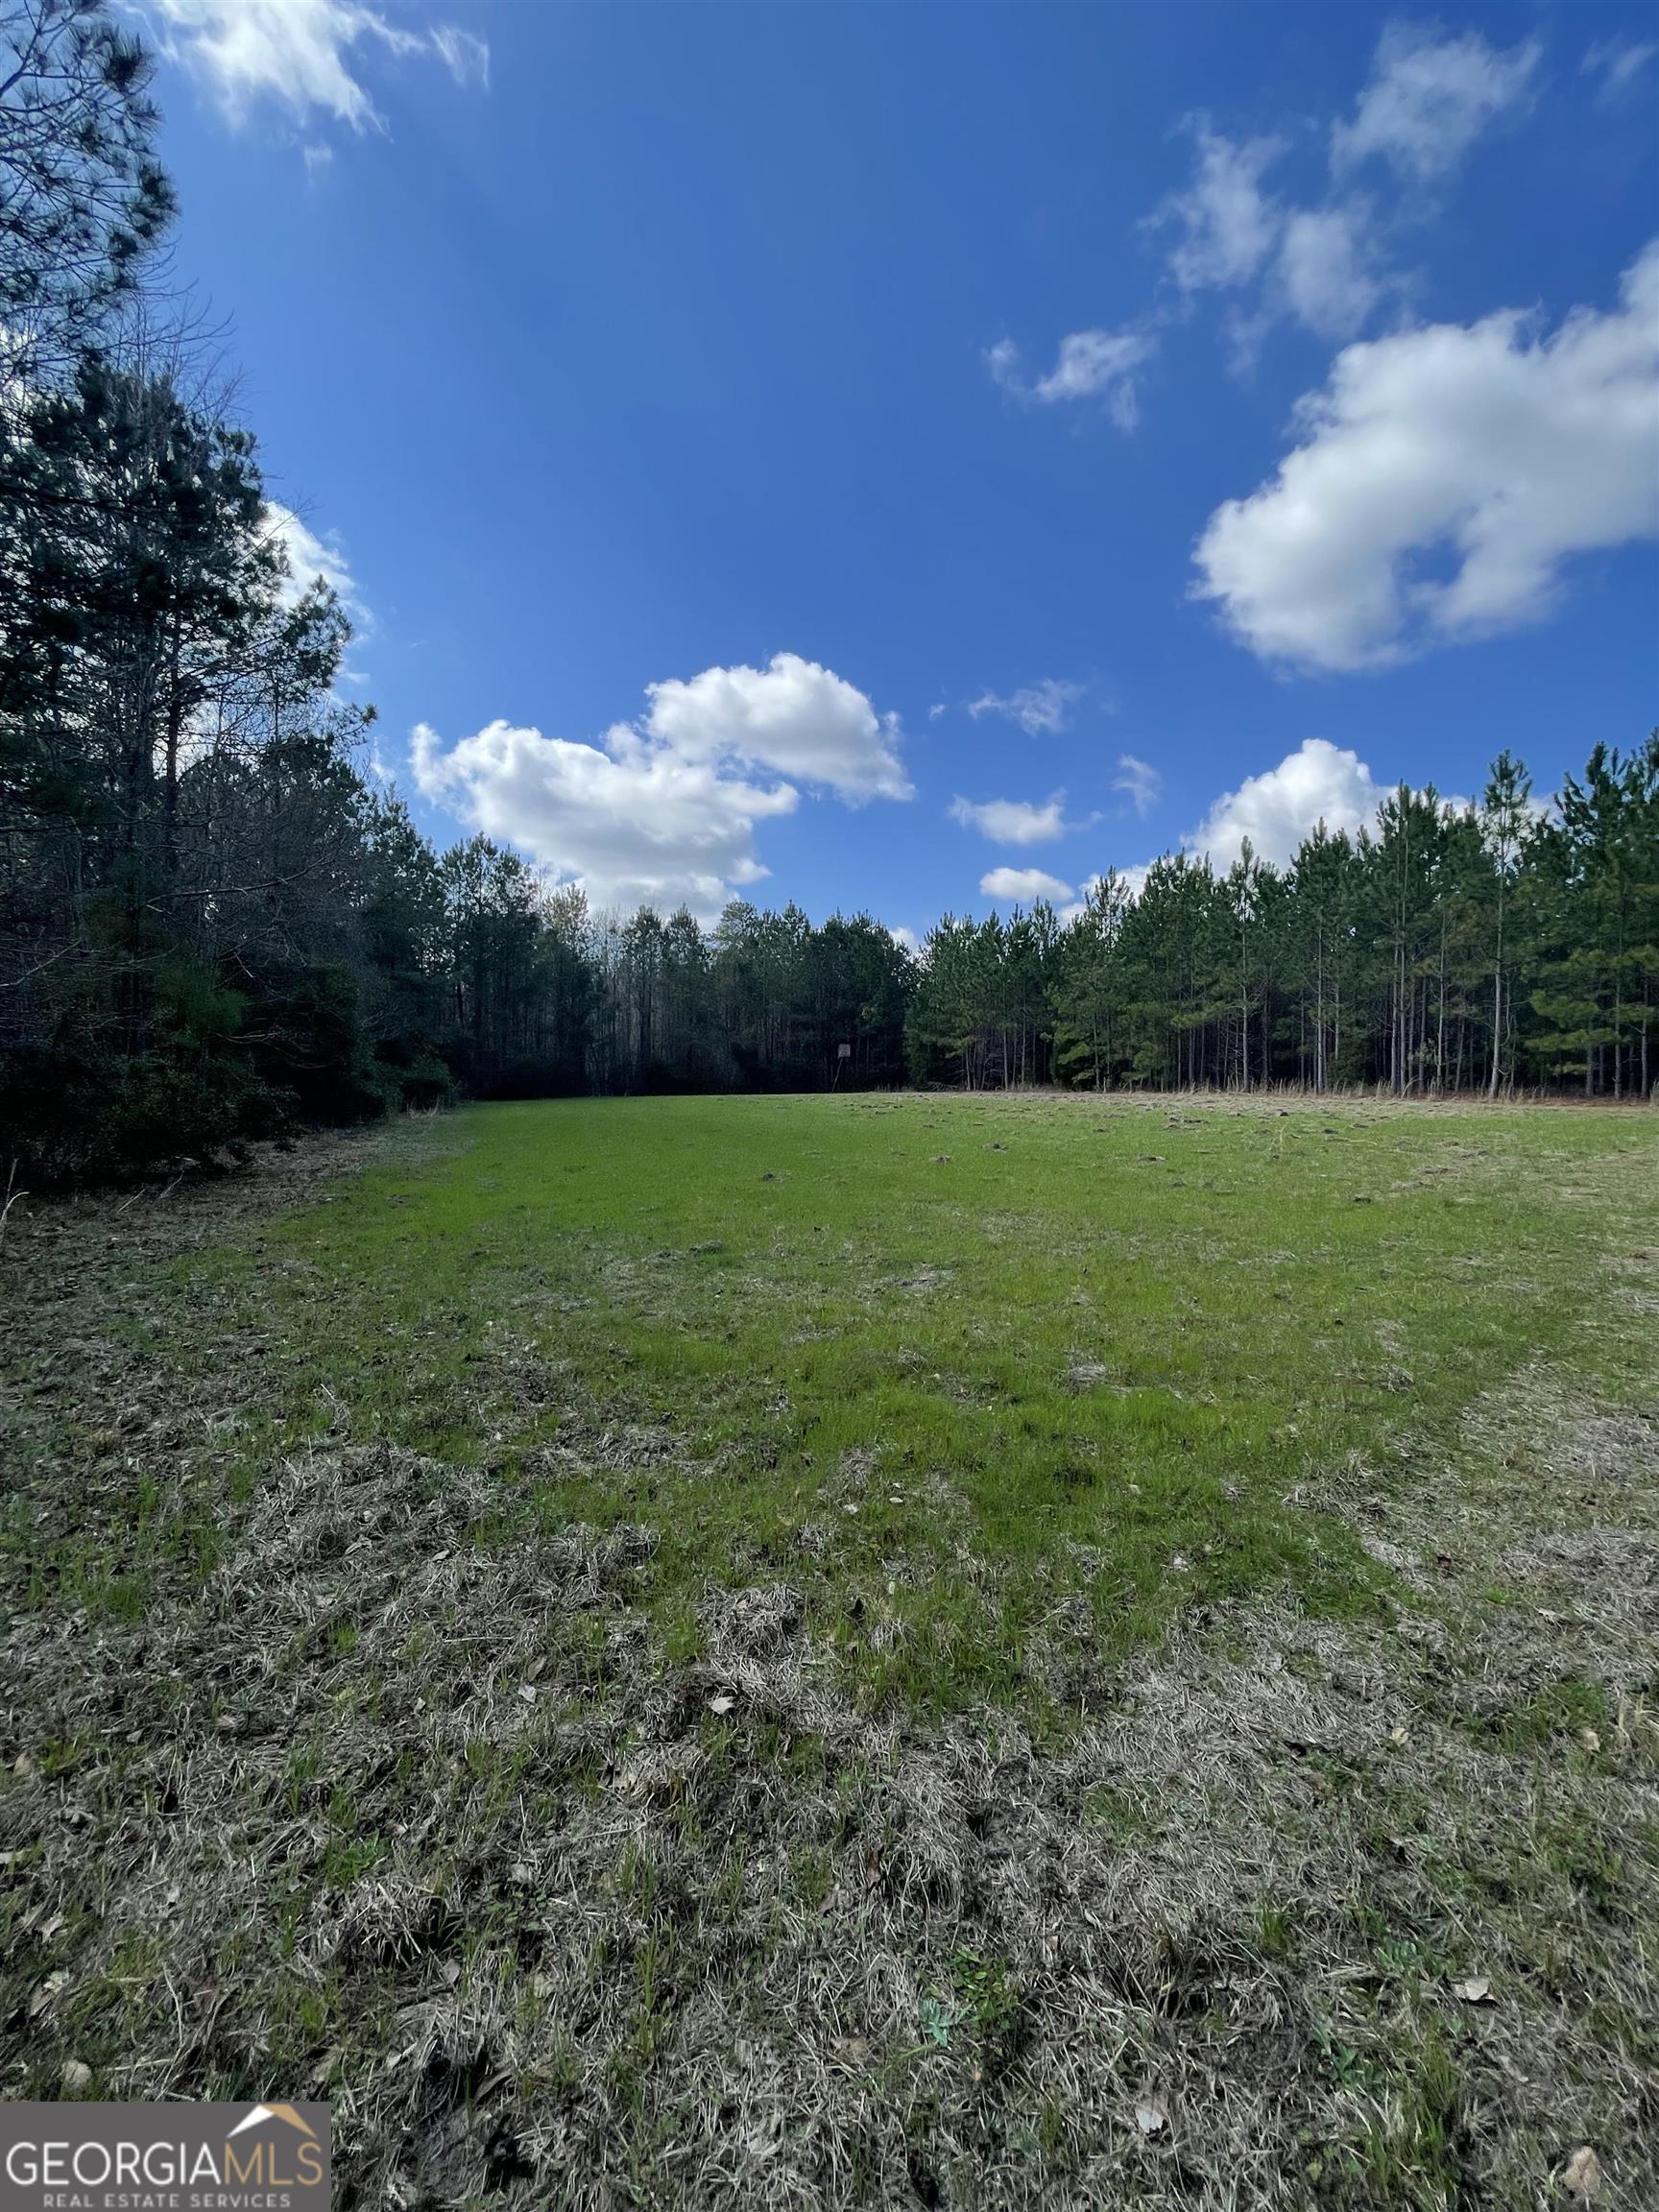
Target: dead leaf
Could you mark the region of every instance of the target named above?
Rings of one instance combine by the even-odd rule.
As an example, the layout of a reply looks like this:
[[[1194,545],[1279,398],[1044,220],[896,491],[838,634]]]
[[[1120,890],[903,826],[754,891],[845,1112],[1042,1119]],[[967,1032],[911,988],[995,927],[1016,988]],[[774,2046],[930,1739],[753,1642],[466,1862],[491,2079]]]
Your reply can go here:
[[[1601,2179],[1599,2164],[1594,2149],[1583,2145],[1569,2159],[1562,2175],[1562,2184],[1570,2194],[1587,2200],[1599,2191]]]
[[[30,2017],[38,2019],[51,2006],[67,1984],[69,1979],[66,1969],[58,1969],[45,1977],[31,1995],[28,2008]]]
[[[1162,2133],[1167,2125],[1166,2115],[1163,2108],[1155,2104],[1142,2103],[1136,2105],[1136,2122],[1141,2134],[1150,2137]]]
[[[708,1699],[708,1711],[721,1717],[733,1710],[735,1700],[731,1695],[722,1693]]]
[[[1482,1977],[1471,1977],[1453,1983],[1452,1993],[1465,2003],[1484,2005],[1493,2003],[1490,1981]]]

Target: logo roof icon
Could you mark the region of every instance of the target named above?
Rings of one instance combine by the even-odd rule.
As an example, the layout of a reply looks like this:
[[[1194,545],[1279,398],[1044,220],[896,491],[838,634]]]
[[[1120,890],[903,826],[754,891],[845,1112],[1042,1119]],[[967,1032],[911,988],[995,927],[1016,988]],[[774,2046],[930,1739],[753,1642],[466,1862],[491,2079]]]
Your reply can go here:
[[[245,2131],[269,2120],[279,2120],[315,2141],[315,2131],[291,2104],[254,2104],[247,2114],[229,2132],[231,2136],[239,2135]]]

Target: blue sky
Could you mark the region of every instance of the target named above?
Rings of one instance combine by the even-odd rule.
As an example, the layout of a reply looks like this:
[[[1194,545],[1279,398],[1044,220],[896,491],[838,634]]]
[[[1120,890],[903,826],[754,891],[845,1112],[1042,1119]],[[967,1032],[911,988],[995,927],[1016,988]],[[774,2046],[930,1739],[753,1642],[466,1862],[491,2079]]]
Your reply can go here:
[[[219,319],[301,565],[326,563],[364,613],[350,665],[380,710],[379,759],[440,843],[481,825],[608,903],[794,900],[921,929],[945,908],[981,911],[1191,842],[1229,861],[1245,833],[1276,858],[1319,816],[1351,825],[1398,779],[1470,794],[1500,745],[1521,752],[1545,791],[1599,739],[1634,744],[1658,716],[1654,537],[1659,497],[1659,13],[1650,8],[1394,10],[1358,6],[357,6],[354,0],[150,0],[168,162],[182,200],[176,266]]]

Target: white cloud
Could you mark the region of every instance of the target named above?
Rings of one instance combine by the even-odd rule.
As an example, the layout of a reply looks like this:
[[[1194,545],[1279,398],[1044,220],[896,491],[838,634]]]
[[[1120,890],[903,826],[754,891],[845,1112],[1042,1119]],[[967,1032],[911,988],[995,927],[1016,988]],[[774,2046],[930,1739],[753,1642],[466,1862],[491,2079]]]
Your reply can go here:
[[[1542,47],[1533,39],[1508,50],[1496,49],[1476,32],[1450,38],[1430,26],[1396,22],[1385,27],[1352,122],[1334,126],[1331,148],[1333,168],[1339,172],[1375,156],[1387,161],[1399,174],[1420,183],[1433,180],[1453,168],[1495,117],[1526,103]]]
[[[560,879],[579,880],[598,906],[689,905],[703,917],[717,915],[733,887],[753,883],[767,874],[754,848],[757,823],[794,811],[800,795],[787,782],[765,788],[729,775],[710,761],[689,761],[647,742],[626,724],[609,733],[602,746],[547,738],[536,728],[516,728],[499,719],[446,751],[427,725],[415,728],[409,757],[421,794],[493,838],[520,848]]]
[[[1659,51],[1659,42],[1609,38],[1597,41],[1585,52],[1580,72],[1600,78],[1599,98],[1610,105],[1620,100]]]
[[[1183,293],[1216,289],[1239,292],[1260,282],[1257,307],[1235,314],[1231,324],[1236,366],[1247,367],[1262,335],[1281,315],[1289,314],[1317,335],[1337,340],[1356,335],[1382,293],[1370,233],[1374,212],[1364,200],[1353,199],[1304,209],[1274,200],[1262,187],[1262,173],[1283,153],[1283,141],[1269,136],[1235,143],[1199,119],[1192,123],[1197,146],[1193,180],[1187,191],[1169,197],[1149,220],[1154,228],[1179,224],[1181,233],[1170,256],[1169,268]]]
[[[147,0],[159,18],[163,49],[204,76],[231,120],[241,121],[260,99],[272,99],[301,119],[319,109],[356,131],[384,127],[372,98],[354,71],[357,53],[376,46],[397,58],[436,57],[459,84],[488,82],[488,49],[483,39],[446,25],[421,31],[406,29],[359,0]]]
[[[1225,321],[1235,370],[1249,371],[1265,333],[1286,316],[1332,343],[1351,340],[1362,330],[1384,300],[1405,290],[1405,280],[1386,267],[1385,242],[1402,222],[1430,211],[1425,193],[1395,194],[1386,209],[1350,188],[1350,173],[1368,161],[1382,161],[1409,185],[1420,187],[1446,175],[1496,118],[1526,106],[1542,49],[1535,39],[1502,51],[1475,33],[1454,37],[1425,26],[1395,23],[1385,28],[1352,119],[1333,124],[1328,143],[1332,184],[1320,204],[1299,205],[1268,189],[1264,179],[1287,149],[1287,136],[1229,137],[1201,113],[1184,121],[1194,146],[1191,175],[1186,188],[1168,195],[1145,221],[1149,228],[1173,231],[1168,272],[1184,296],[1213,289],[1236,295]],[[1018,357],[1005,346],[1000,370],[1012,375]]]
[[[1118,772],[1113,782],[1113,788],[1128,797],[1137,814],[1143,818],[1152,810],[1162,793],[1162,777],[1154,767],[1129,753],[1118,757]]]
[[[1080,683],[1046,677],[1003,696],[987,690],[969,704],[968,711],[974,720],[990,715],[1010,719],[1029,734],[1058,734],[1068,727],[1071,706],[1085,688]]]
[[[1255,276],[1272,250],[1282,221],[1276,204],[1262,190],[1262,175],[1283,151],[1282,141],[1268,136],[1237,143],[1212,131],[1204,117],[1190,119],[1197,149],[1193,179],[1187,191],[1170,196],[1149,220],[1154,227],[1176,223],[1182,232],[1170,255],[1170,269],[1183,291],[1240,286]]]
[[[449,25],[438,25],[429,34],[430,43],[459,87],[474,84],[487,89],[489,83],[490,52],[486,39]]]
[[[688,682],[669,681],[647,686],[650,705],[645,726],[650,735],[687,760],[736,759],[830,786],[845,799],[909,798],[914,794],[896,751],[899,734],[897,716],[878,717],[865,695],[830,671],[791,653],[780,653],[762,670],[748,666],[711,667]]]
[[[1006,338],[986,350],[985,361],[997,384],[1022,401],[1046,405],[1096,397],[1103,399],[1117,427],[1128,433],[1139,421],[1139,405],[1134,374],[1156,350],[1156,340],[1146,331],[1086,329],[1062,337],[1054,367],[1046,375],[1028,383],[1022,374],[1019,347]]]
[[[906,925],[888,925],[888,933],[896,943],[914,957],[921,951],[922,941],[917,932]]]
[[[980,894],[1001,902],[1030,904],[1042,899],[1053,902],[1071,900],[1075,894],[1072,886],[1053,876],[1036,868],[1022,869],[1003,866],[989,871],[980,879]]]
[[[1296,209],[1286,222],[1275,271],[1286,306],[1304,325],[1318,335],[1334,341],[1350,338],[1361,327],[1378,301],[1382,287],[1370,265],[1366,212],[1361,206],[1337,204],[1316,209]]]
[[[295,512],[277,501],[266,501],[264,515],[267,533],[278,542],[286,558],[289,575],[279,594],[284,606],[293,606],[319,577],[334,589],[357,632],[361,633],[373,628],[373,617],[362,597],[337,533],[316,534]]]
[[[1181,839],[1181,852],[1195,858],[1208,858],[1217,875],[1224,875],[1240,857],[1247,841],[1255,857],[1283,870],[1321,822],[1333,835],[1375,828],[1380,807],[1393,793],[1379,783],[1359,755],[1322,738],[1310,738],[1271,769],[1251,777],[1214,800],[1199,826]],[[1141,898],[1152,862],[1117,867],[1131,901]],[[1074,921],[1102,878],[1094,874],[1080,885],[1073,903],[1059,909],[1062,923]],[[1461,813],[1471,805],[1467,798],[1436,793],[1439,805]],[[1548,810],[1535,800],[1534,813]]]
[[[992,842],[1016,846],[1028,846],[1060,838],[1072,827],[1064,818],[1065,793],[1057,792],[1042,805],[1017,801],[997,799],[974,804],[959,796],[954,799],[950,809],[950,818],[967,828],[974,829]]]
[[[840,791],[848,800],[910,795],[891,747],[897,733],[850,684],[794,655],[779,655],[766,669],[712,668],[690,681],[651,685],[647,712],[637,723],[615,724],[598,743],[571,742],[498,720],[446,750],[430,727],[416,728],[409,757],[421,794],[493,838],[520,847],[556,878],[582,882],[596,906],[688,905],[703,919],[716,916],[733,891],[766,876],[755,845],[759,824],[796,811],[801,799],[796,783],[776,779],[781,769]]]
[[[1375,666],[1414,649],[1514,627],[1547,611],[1564,564],[1575,553],[1616,546],[1659,532],[1659,241],[1626,272],[1614,312],[1576,311],[1547,338],[1520,312],[1499,312],[1471,326],[1434,325],[1351,347],[1336,357],[1326,390],[1300,402],[1295,422],[1302,441],[1268,483],[1214,511],[1197,545],[1198,596],[1217,600],[1233,632],[1262,657],[1333,670]]]
[[[1353,831],[1371,822],[1384,794],[1358,755],[1321,738],[1310,738],[1273,769],[1252,778],[1216,800],[1201,824],[1184,842],[1192,853],[1209,855],[1218,873],[1238,860],[1246,838],[1258,857],[1283,867],[1322,819],[1331,831]]]
[[[1022,379],[1020,348],[1012,339],[1004,338],[985,349],[983,359],[993,380],[1006,390],[1023,395],[1025,389]]]

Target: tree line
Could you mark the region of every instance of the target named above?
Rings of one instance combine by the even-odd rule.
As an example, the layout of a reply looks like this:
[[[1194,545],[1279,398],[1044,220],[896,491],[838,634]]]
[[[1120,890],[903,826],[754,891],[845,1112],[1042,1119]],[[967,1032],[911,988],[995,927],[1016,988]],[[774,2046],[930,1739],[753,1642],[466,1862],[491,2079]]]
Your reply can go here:
[[[1617,1099],[1647,1097],[1659,1073],[1659,733],[1626,755],[1599,745],[1549,806],[1535,805],[1527,770],[1506,751],[1497,758],[1479,803],[1458,807],[1402,784],[1355,835],[1315,828],[1283,870],[1245,851],[1225,873],[1188,853],[1159,858],[1136,892],[1110,871],[1065,924],[1044,906],[1006,922],[946,918],[925,943],[908,1026],[912,1075],[977,1087],[1037,1080],[1095,1086],[1382,1088],[1403,1096],[1552,1088]]]
[[[295,1128],[474,1095],[889,1084],[1387,1085],[1400,1093],[1569,1084],[1596,1095],[1647,1095],[1659,973],[1659,743],[1623,757],[1600,747],[1547,811],[1532,806],[1525,771],[1503,755],[1479,806],[1459,811],[1402,788],[1358,837],[1315,833],[1282,872],[1247,854],[1225,874],[1188,854],[1158,860],[1136,894],[1109,873],[1065,921],[1047,907],[984,922],[946,917],[915,953],[866,914],[823,923],[733,902],[710,929],[687,913],[608,916],[482,836],[439,853],[366,765],[373,709],[343,702],[337,685],[351,627],[337,591],[290,573],[252,435],[231,417],[161,279],[174,195],[156,160],[147,55],[97,0],[0,0],[0,1157],[37,1178],[105,1174],[220,1152]]]

